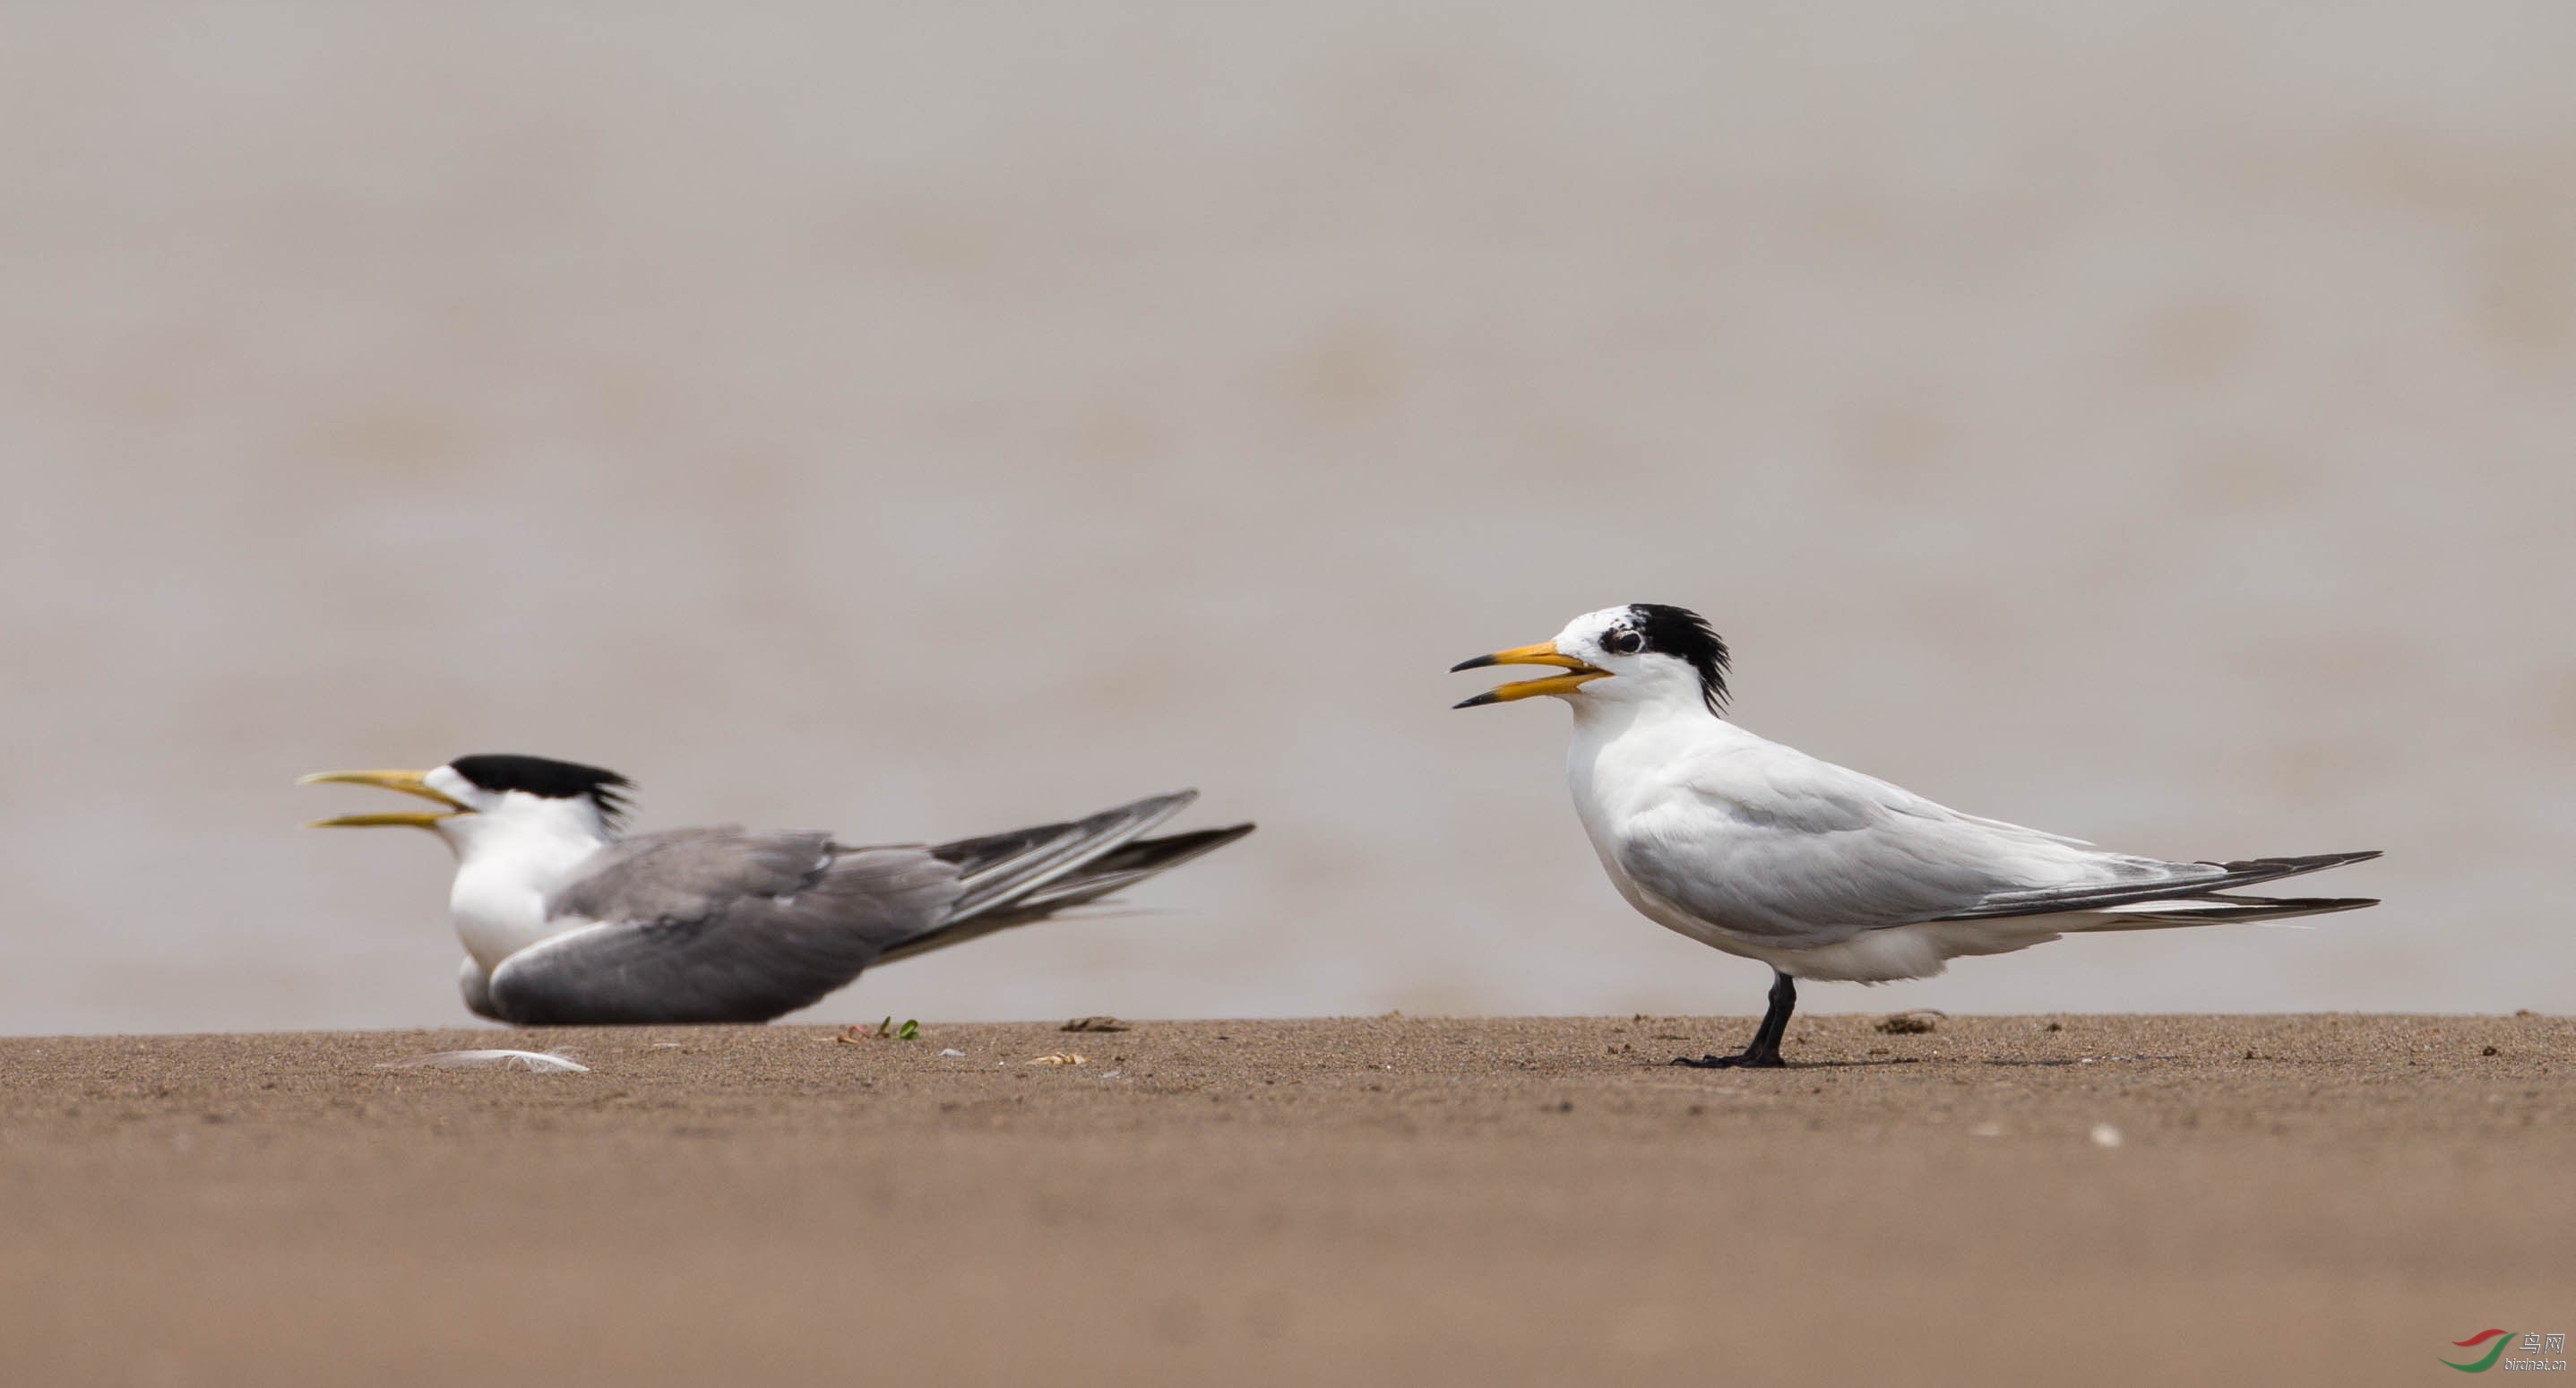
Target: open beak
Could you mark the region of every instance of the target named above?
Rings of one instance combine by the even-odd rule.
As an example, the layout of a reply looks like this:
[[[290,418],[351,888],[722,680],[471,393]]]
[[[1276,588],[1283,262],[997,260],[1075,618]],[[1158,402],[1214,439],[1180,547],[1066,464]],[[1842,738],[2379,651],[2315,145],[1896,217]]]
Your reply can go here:
[[[308,822],[307,827],[357,827],[398,826],[434,828],[440,820],[472,811],[469,807],[426,784],[424,772],[404,770],[364,770],[318,773],[299,777],[297,784],[340,783],[370,785],[414,795],[449,807],[443,812],[390,812],[346,815]]]
[[[1505,684],[1462,701],[1452,707],[1461,709],[1517,700],[1534,696],[1566,693],[1591,680],[1609,677],[1612,673],[1558,652],[1553,641],[1495,652],[1469,659],[1452,667],[1452,672],[1502,665],[1544,665],[1560,667],[1570,672],[1562,675]]]

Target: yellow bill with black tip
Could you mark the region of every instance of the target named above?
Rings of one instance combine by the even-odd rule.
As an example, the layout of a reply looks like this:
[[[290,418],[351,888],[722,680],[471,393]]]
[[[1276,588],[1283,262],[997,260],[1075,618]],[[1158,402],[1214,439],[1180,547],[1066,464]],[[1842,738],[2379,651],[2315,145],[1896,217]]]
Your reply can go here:
[[[1566,693],[1591,680],[1608,677],[1611,673],[1559,652],[1552,641],[1494,652],[1465,660],[1452,667],[1452,672],[1504,665],[1545,665],[1566,668],[1568,674],[1506,684],[1459,702],[1454,708],[1469,708],[1539,696]]]

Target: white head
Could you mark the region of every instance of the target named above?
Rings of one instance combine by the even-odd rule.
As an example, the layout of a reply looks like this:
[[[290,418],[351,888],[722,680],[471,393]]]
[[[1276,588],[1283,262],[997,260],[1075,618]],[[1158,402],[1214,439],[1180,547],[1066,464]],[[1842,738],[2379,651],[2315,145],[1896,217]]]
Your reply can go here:
[[[1588,702],[1661,704],[1677,708],[1698,707],[1714,717],[1722,713],[1728,696],[1725,680],[1729,658],[1725,644],[1699,614],[1675,606],[1639,603],[1594,612],[1575,618],[1550,642],[1505,650],[1461,662],[1453,671],[1512,664],[1550,665],[1566,669],[1566,674],[1506,684],[1455,705],[1462,709],[1542,695],[1561,697],[1580,708]]]
[[[313,822],[313,827],[409,826],[430,829],[447,841],[462,863],[491,851],[518,851],[543,845],[586,852],[613,840],[624,813],[623,792],[631,783],[619,774],[596,767],[514,754],[475,754],[428,771],[361,771],[321,773],[301,778],[300,783],[340,782],[373,785],[429,799],[446,807],[439,812],[397,812],[348,815]]]

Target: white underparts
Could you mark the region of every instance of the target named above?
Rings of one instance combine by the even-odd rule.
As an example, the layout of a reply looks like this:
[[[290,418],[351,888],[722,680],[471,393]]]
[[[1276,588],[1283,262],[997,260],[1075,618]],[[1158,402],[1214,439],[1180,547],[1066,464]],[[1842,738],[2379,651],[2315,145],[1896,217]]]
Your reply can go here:
[[[580,874],[583,864],[609,844],[608,833],[587,798],[569,800],[538,797],[512,791],[480,812],[442,819],[439,828],[457,852],[459,863],[450,898],[451,916],[461,942],[486,973],[526,946],[590,922],[547,918],[547,901]]]

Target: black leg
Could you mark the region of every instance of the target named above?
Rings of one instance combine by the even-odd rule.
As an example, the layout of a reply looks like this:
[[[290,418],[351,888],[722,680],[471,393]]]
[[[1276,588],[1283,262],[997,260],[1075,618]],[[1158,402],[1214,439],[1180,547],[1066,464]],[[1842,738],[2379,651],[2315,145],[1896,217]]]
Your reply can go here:
[[[1680,1056],[1670,1064],[1695,1068],[1784,1068],[1779,1048],[1796,1002],[1795,982],[1788,974],[1775,972],[1775,981],[1768,995],[1768,1007],[1752,1041],[1742,1053],[1730,1056],[1707,1055],[1696,1060]]]

